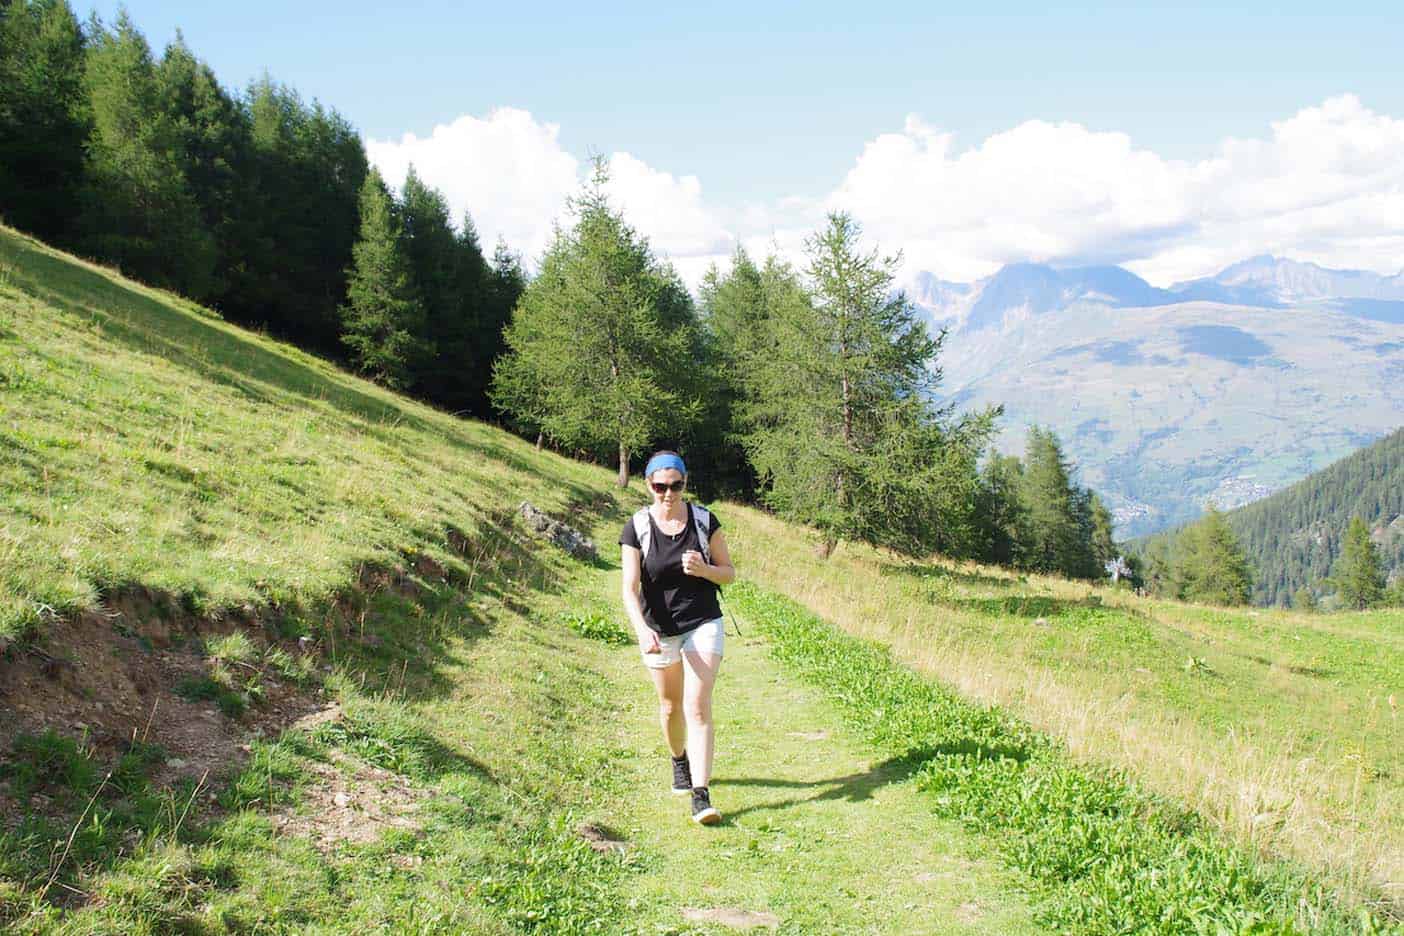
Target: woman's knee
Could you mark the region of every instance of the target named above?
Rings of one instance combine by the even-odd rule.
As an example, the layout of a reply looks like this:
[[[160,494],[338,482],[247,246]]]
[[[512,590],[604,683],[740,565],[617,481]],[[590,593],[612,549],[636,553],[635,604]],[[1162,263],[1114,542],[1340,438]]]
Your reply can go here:
[[[712,715],[710,699],[688,699],[684,705],[684,713],[688,723],[696,725],[705,725],[710,723]]]
[[[677,700],[664,696],[659,698],[659,712],[661,717],[665,719],[671,719],[678,711],[682,704]]]

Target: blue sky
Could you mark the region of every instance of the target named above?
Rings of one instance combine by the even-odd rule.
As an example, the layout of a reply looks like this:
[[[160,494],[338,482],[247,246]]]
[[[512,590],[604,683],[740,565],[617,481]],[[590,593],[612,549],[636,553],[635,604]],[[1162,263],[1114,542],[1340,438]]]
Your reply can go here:
[[[370,139],[427,138],[434,127],[467,115],[485,118],[496,108],[515,108],[558,130],[559,147],[579,160],[590,151],[627,153],[658,172],[698,178],[708,209],[736,239],[782,234],[785,199],[827,204],[869,144],[883,134],[903,133],[910,116],[950,138],[955,153],[1031,121],[1076,123],[1090,132],[1118,132],[1165,161],[1207,161],[1231,138],[1269,138],[1271,124],[1346,93],[1371,114],[1404,117],[1404,69],[1398,64],[1403,17],[1397,3],[1321,4],[1103,4],[1055,12],[1042,3],[962,5],[950,12],[932,4],[511,4],[267,3],[195,4],[150,0],[127,8],[158,52],[179,26],[191,47],[229,86],[240,87],[263,71],[344,113]],[[767,221],[746,232],[747,206],[766,205]],[[101,2],[95,10],[110,21],[118,5]]]

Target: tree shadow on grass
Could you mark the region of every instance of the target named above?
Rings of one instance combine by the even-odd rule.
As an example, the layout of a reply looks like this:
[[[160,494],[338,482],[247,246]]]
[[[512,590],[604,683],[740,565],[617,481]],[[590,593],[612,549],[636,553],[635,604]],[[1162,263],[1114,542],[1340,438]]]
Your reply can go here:
[[[1083,625],[1110,623],[1119,618],[1146,618],[1147,614],[1137,609],[1103,605],[1100,597],[1094,595],[1080,599],[1064,599],[1041,595],[1014,594],[997,597],[959,598],[936,602],[944,605],[992,617],[1035,619],[1045,619],[1054,623]]]
[[[889,576],[902,576],[921,581],[944,581],[956,584],[983,587],[1007,587],[1021,583],[1022,577],[1001,577],[978,572],[967,571],[936,564],[899,563],[883,562],[879,567],[881,574]]]
[[[769,789],[813,790],[813,795],[798,796],[745,806],[727,814],[730,820],[753,812],[786,810],[807,804],[831,801],[861,802],[871,799],[879,789],[906,781],[935,759],[947,756],[972,757],[979,760],[1012,760],[1023,763],[1031,753],[1021,746],[1000,744],[990,745],[970,739],[917,747],[883,761],[864,772],[811,781],[799,781],[769,778],[714,778],[712,785],[754,787]]]

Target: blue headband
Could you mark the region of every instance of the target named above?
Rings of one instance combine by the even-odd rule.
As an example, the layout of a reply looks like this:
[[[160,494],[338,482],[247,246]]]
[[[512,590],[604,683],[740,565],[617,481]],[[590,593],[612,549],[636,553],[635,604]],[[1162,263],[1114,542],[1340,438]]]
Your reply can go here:
[[[648,462],[644,472],[644,478],[649,478],[657,471],[671,468],[686,476],[687,472],[683,461],[678,455],[666,453],[656,455]]]

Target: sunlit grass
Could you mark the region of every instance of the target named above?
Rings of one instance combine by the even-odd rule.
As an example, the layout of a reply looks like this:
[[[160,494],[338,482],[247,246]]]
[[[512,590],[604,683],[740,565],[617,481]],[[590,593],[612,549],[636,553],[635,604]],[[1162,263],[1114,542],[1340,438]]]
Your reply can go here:
[[[1008,706],[1066,744],[1074,756],[1133,771],[1149,786],[1208,816],[1237,839],[1267,853],[1289,855],[1326,872],[1357,897],[1404,899],[1404,712],[1404,614],[1394,611],[1333,615],[1200,607],[1137,597],[1125,591],[953,562],[908,563],[871,549],[846,545],[828,560],[817,559],[807,536],[761,512],[730,505],[720,510],[744,572],[855,634],[891,645],[898,658],[972,698]]]
[[[449,527],[475,537],[525,497],[558,514],[607,490],[600,472],[534,447],[481,423],[465,422],[394,396],[308,355],[225,324],[170,295],[134,286],[97,267],[78,263],[6,229],[0,229],[0,260],[11,272],[0,288],[0,636],[34,633],[72,611],[95,605],[100,592],[134,583],[170,595],[196,615],[242,605],[313,603],[330,598],[365,563],[398,561],[407,549],[453,561],[444,543]]]
[[[42,641],[58,621],[131,584],[159,595],[173,613],[210,618],[246,608],[296,614],[343,596],[368,567],[413,565],[427,555],[472,593],[486,579],[544,588],[548,575],[527,557],[490,554],[487,542],[522,498],[583,525],[607,544],[642,493],[614,494],[610,472],[553,455],[486,425],[457,420],[359,381],[308,355],[236,329],[167,294],[145,290],[0,228],[0,400],[0,637]],[[828,560],[817,559],[805,534],[758,511],[723,504],[720,510],[741,574],[791,596],[825,618],[892,647],[897,657],[975,700],[999,702],[1064,743],[1075,757],[1129,769],[1149,787],[1195,809],[1241,842],[1321,868],[1351,896],[1397,893],[1404,872],[1404,759],[1399,707],[1404,704],[1404,617],[1397,613],[1316,616],[1189,607],[1066,582],[947,562],[909,563],[846,543]],[[255,702],[237,672],[249,649],[232,639],[207,644],[208,680],[185,688],[234,707]],[[452,640],[464,611],[444,607],[413,620],[421,639]],[[562,624],[599,641],[621,640],[605,614],[589,612]],[[266,832],[251,819],[230,829],[263,849]],[[297,899],[271,882],[266,898],[296,908]],[[294,679],[297,658],[262,660]],[[393,659],[413,655],[409,639]]]

